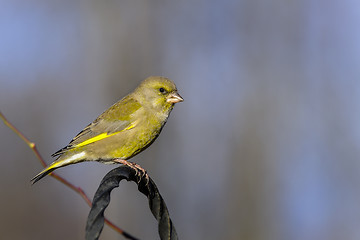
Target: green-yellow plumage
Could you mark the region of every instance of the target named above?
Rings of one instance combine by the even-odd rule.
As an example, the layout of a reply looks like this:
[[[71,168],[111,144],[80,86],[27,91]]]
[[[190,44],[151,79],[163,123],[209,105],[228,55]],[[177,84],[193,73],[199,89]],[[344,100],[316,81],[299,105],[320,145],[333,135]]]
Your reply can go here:
[[[175,85],[170,79],[157,76],[146,78],[132,93],[131,93],[113,105],[103,113],[76,136],[72,140],[69,144],[52,155],[53,157],[58,156],[57,160],[52,163],[32,179],[33,184],[53,171],[58,168],[84,161],[97,161],[105,163],[114,163],[115,159],[127,160],[147,148],[157,137],[160,133],[175,103],[183,101],[182,97],[177,93],[177,89]]]

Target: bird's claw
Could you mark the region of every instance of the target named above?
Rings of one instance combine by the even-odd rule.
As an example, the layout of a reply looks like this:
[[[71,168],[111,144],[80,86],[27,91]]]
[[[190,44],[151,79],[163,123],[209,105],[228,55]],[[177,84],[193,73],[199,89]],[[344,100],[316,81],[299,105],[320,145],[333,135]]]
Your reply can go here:
[[[149,177],[146,170],[143,168],[138,164],[124,160],[120,159],[116,159],[115,161],[131,168],[135,170],[135,176],[137,177],[138,181],[137,183],[139,184],[142,178],[143,180],[144,176],[146,180],[146,186],[149,182]]]

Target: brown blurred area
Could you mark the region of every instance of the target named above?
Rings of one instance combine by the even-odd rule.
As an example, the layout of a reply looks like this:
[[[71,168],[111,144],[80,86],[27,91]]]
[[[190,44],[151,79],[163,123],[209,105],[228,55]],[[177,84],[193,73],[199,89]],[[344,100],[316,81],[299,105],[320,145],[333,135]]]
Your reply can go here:
[[[140,81],[151,75],[163,75],[174,80],[185,101],[176,105],[160,137],[149,149],[132,159],[146,169],[157,185],[166,202],[180,239],[307,240],[359,239],[360,209],[359,116],[360,98],[360,67],[359,3],[352,1],[285,1],[281,0],[177,1],[32,1],[2,1],[0,12],[0,110],[7,118],[35,143],[48,163],[52,161],[50,155],[68,143],[78,132],[112,104],[134,89]],[[84,239],[85,224],[89,209],[81,197],[49,176],[31,187],[30,179],[43,168],[28,147],[4,125],[0,123],[0,239]],[[110,220],[140,239],[158,239],[156,222],[149,211],[146,198],[137,191],[135,184],[123,182],[112,194],[112,201],[105,214]],[[83,189],[92,198],[101,179],[113,166],[96,163],[83,163],[61,169],[56,172]],[[100,239],[124,239],[106,225]]]

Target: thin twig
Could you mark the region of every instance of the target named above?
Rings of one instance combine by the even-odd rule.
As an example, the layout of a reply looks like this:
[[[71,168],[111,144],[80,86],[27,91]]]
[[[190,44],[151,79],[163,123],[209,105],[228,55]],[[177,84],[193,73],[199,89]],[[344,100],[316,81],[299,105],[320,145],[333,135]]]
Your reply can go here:
[[[0,117],[3,121],[6,126],[7,126],[24,141],[35,154],[38,159],[43,167],[46,167],[47,165],[37,149],[36,145],[35,143],[31,141],[26,137],[12,124],[6,119],[4,115],[0,112]],[[80,195],[91,208],[92,203],[90,199],[80,187],[77,187],[62,177],[58,175],[55,173],[51,173],[50,175]],[[127,233],[113,223],[107,219],[105,217],[105,223],[111,228],[117,232],[123,235]]]

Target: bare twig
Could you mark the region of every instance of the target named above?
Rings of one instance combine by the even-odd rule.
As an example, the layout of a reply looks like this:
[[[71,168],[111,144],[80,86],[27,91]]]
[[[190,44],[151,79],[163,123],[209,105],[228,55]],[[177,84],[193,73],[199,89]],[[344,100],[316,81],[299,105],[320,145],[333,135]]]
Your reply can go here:
[[[4,115],[0,112],[0,118],[2,119],[6,126],[7,126],[24,141],[35,154],[38,159],[43,167],[46,167],[47,165],[37,149],[36,145],[35,143],[31,141],[26,137],[12,124],[6,119]],[[50,175],[71,189],[80,195],[91,208],[92,203],[90,199],[80,187],[77,187],[62,177],[58,175],[55,173],[51,173]],[[105,219],[105,223],[111,228],[117,232],[123,235],[130,235],[124,231],[120,228],[107,219]]]

